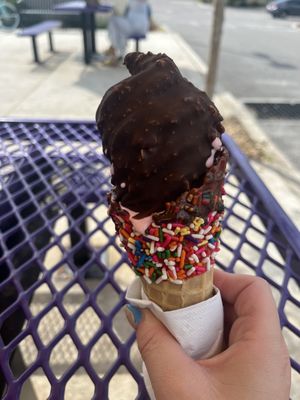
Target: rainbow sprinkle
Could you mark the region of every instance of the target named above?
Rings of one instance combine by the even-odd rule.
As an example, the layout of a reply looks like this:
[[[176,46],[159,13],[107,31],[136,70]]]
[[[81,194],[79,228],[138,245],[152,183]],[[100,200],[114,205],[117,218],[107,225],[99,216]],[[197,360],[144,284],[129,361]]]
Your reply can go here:
[[[153,223],[148,227],[144,235],[135,231],[128,215],[122,213],[122,215],[113,215],[121,242],[126,250],[133,270],[138,276],[142,276],[149,284],[154,283],[158,284],[164,280],[168,280],[175,284],[181,284],[184,280],[204,273],[212,268],[215,262],[215,255],[220,249],[220,242],[219,238],[222,230],[221,225],[223,214],[215,211],[209,213],[205,220],[196,216],[189,226],[176,222],[172,223],[170,222],[157,225]]]

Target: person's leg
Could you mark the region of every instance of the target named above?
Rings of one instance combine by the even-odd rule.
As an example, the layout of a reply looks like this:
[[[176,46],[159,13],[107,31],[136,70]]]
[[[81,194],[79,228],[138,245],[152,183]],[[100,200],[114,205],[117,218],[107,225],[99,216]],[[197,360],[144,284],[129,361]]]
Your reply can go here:
[[[116,16],[112,16],[109,21],[107,31],[108,29],[108,37],[111,44],[109,48],[105,53],[107,53],[107,55],[115,55],[116,53],[116,46],[118,41],[117,38],[117,28],[115,20]]]
[[[127,38],[130,32],[130,27],[129,23],[127,19],[123,17],[115,16],[110,24],[109,29],[109,37],[111,41],[113,47],[115,48],[117,57],[118,56],[123,57],[125,54],[127,42]]]

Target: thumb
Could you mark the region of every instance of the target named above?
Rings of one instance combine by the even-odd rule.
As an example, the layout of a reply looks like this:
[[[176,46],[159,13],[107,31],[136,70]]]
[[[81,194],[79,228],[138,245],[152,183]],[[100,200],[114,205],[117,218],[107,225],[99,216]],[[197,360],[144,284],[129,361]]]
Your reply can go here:
[[[195,362],[185,354],[182,348],[176,340],[165,327],[150,311],[145,309],[140,310],[130,304],[126,310],[126,314],[131,325],[136,329],[137,343],[148,372],[152,386],[156,395],[157,399],[164,398],[179,398],[178,394],[182,389],[181,385],[182,379],[182,371],[193,371],[195,367]],[[139,318],[134,318],[135,324],[130,314],[133,311],[136,315],[136,312],[141,313]]]

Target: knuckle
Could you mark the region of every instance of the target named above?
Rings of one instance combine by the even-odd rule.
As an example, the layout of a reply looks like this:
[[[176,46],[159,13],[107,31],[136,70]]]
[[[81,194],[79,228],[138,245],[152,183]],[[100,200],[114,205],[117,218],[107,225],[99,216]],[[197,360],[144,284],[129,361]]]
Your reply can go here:
[[[270,291],[270,286],[269,284],[264,278],[260,277],[253,277],[254,281],[255,284],[259,286],[260,286],[261,290],[266,290]]]

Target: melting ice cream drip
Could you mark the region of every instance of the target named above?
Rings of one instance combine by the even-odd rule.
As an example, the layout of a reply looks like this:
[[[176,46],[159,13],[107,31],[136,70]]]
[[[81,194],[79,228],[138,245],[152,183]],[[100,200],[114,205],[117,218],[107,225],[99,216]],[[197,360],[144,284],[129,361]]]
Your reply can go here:
[[[134,211],[133,211],[125,207],[123,207],[120,203],[120,206],[121,208],[129,213],[129,217],[132,224],[136,232],[143,234],[145,234],[146,229],[150,226],[153,221],[152,216],[152,215],[144,217],[145,218],[139,219],[133,218],[139,213]]]
[[[212,143],[211,155],[209,157],[206,161],[206,164],[205,164],[207,168],[211,168],[214,162],[215,153],[219,150],[221,150],[223,145],[221,139],[218,137],[216,137]]]

